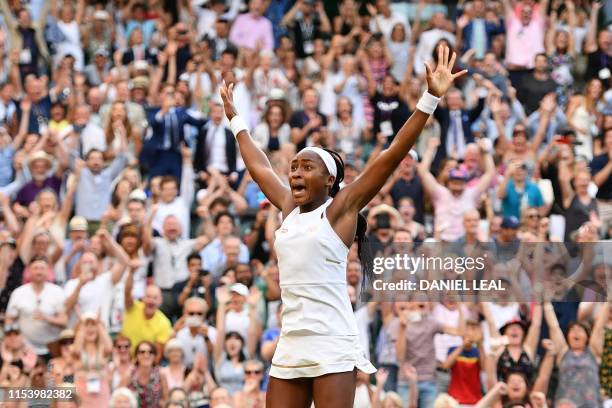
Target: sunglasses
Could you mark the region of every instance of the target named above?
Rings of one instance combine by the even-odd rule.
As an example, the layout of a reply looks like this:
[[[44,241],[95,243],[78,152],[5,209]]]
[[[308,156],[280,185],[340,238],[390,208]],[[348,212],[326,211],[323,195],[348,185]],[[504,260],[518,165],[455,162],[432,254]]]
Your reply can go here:
[[[120,344],[116,345],[116,348],[122,350],[126,350],[130,348],[131,347],[127,344]]]
[[[205,314],[202,312],[196,311],[198,312],[187,312],[187,315],[190,316],[202,316]]]
[[[149,349],[144,349],[146,350],[140,349],[142,350],[138,350],[137,353],[138,355],[142,355],[146,354],[153,355],[154,353],[153,351]]]
[[[537,214],[531,214],[527,215],[527,218],[539,218],[541,217]]]
[[[65,340],[60,341],[60,345],[63,346],[71,345],[73,344],[73,340],[69,339]]]
[[[245,375],[257,375],[262,373],[262,371],[260,370],[245,370]]]

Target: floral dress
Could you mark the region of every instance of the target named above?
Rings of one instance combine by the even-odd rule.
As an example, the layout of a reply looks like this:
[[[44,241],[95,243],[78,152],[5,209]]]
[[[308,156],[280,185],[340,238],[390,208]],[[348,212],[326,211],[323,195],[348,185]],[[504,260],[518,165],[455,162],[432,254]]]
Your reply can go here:
[[[604,346],[602,355],[602,359],[600,367],[600,380],[602,389],[604,393],[608,398],[612,398],[612,328],[606,328],[604,335]]]
[[[144,386],[139,383],[137,368],[135,367],[132,373],[129,388],[136,394],[138,401],[138,408],[156,408],[160,407],[162,390],[161,381],[161,377],[159,367],[155,367],[151,370],[148,381]]]

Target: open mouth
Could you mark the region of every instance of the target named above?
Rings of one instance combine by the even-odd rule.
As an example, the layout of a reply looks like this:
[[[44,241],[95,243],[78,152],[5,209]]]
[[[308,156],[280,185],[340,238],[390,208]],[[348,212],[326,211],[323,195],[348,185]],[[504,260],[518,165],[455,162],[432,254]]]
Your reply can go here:
[[[301,195],[305,193],[306,189],[306,187],[302,184],[296,183],[291,185],[291,189],[294,195]]]

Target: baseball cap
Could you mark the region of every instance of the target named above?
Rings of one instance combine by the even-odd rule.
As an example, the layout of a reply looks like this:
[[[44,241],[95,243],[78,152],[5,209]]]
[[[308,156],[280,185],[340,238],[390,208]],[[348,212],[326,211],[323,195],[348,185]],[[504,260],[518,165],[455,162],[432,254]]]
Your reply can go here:
[[[73,216],[69,223],[69,230],[72,231],[87,231],[88,229],[88,223],[87,221],[84,217],[80,216]]]
[[[85,322],[89,320],[97,321],[98,317],[95,313],[91,312],[86,312],[82,314],[81,315],[80,320],[83,322]]]
[[[109,54],[106,48],[100,47],[95,50],[94,55],[96,56],[100,55],[101,56],[108,57],[109,55]]]
[[[6,334],[12,332],[20,332],[20,328],[18,323],[16,322],[14,322],[10,324],[6,324],[4,327],[4,333]]]
[[[10,237],[9,237],[5,240],[0,242],[0,247],[2,247],[4,245],[9,245],[15,248],[16,246],[16,242],[14,238]]]
[[[451,169],[449,172],[449,180],[458,180],[467,181],[468,177],[468,176],[467,172],[461,169]]]
[[[516,229],[518,229],[520,225],[519,221],[516,217],[512,216],[507,216],[502,218],[501,228]]]
[[[109,14],[107,11],[103,10],[98,10],[93,13],[93,18],[96,20],[105,20],[109,19]]]
[[[129,194],[128,199],[129,200],[136,200],[145,202],[147,200],[147,196],[145,192],[143,190],[139,189],[135,189]]]
[[[235,283],[230,286],[230,292],[234,292],[240,295],[245,297],[249,295],[249,290],[246,285],[245,285],[241,283]]]
[[[148,89],[149,85],[149,79],[145,76],[140,76],[134,77],[131,83],[132,87],[132,89]]]
[[[413,149],[411,149],[408,153],[413,160],[418,162],[419,158],[418,157],[418,153]]]

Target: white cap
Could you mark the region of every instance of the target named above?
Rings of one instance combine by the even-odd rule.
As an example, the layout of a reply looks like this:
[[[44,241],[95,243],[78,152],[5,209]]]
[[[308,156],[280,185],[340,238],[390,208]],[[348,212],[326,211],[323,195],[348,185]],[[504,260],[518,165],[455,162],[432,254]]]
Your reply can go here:
[[[241,283],[235,283],[230,286],[230,291],[238,294],[242,296],[247,297],[249,293],[249,290],[247,286]]]

